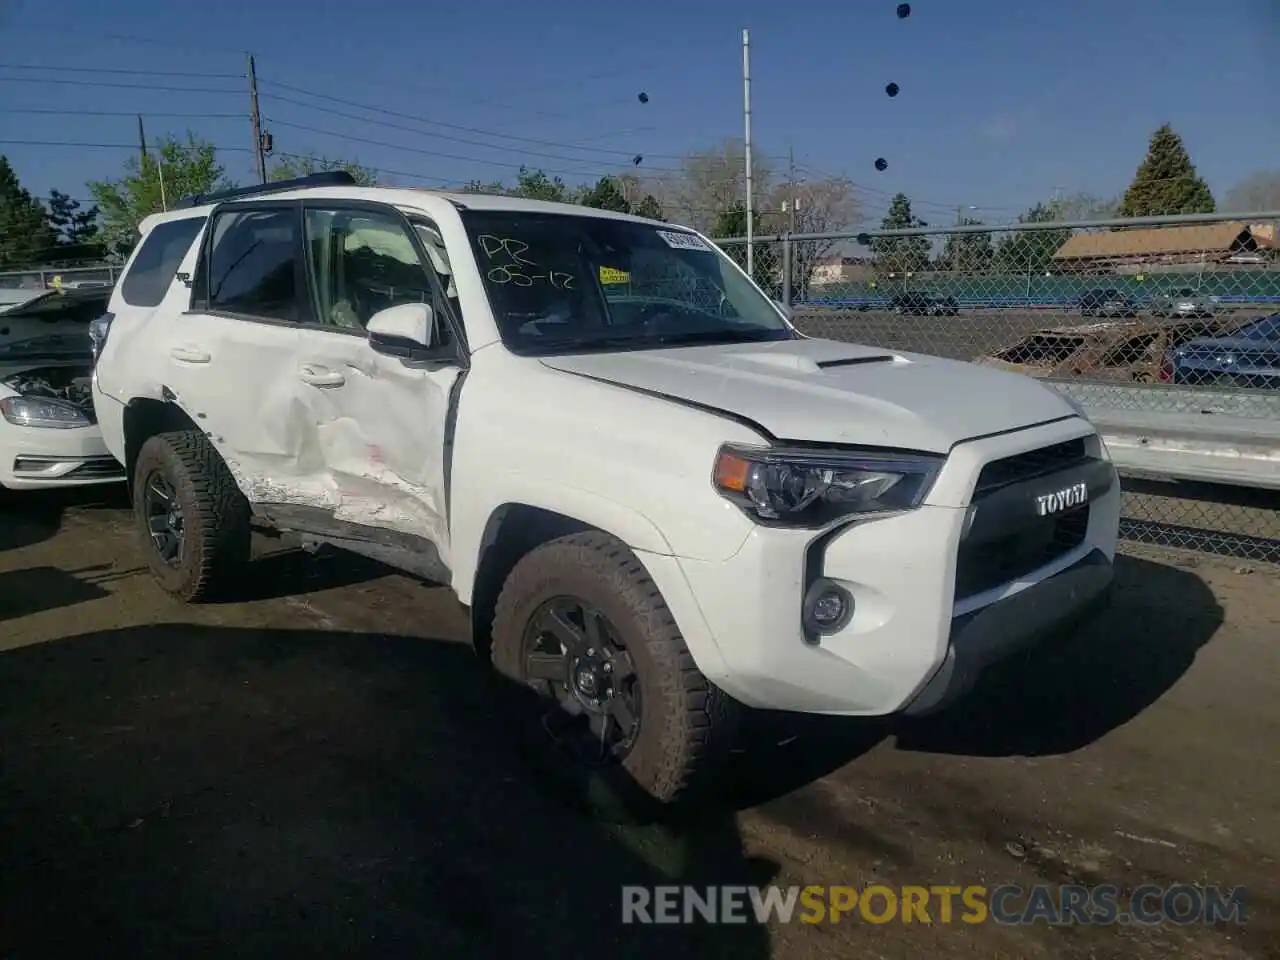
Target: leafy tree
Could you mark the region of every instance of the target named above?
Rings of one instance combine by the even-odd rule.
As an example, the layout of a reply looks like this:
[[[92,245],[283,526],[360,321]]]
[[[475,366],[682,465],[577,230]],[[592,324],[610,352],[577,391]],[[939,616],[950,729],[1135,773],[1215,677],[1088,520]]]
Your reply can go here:
[[[1121,201],[1119,197],[1109,199],[1082,192],[1052,201],[1051,206],[1054,212],[1054,219],[1062,221],[1074,221],[1098,219],[1110,219],[1119,216]]]
[[[513,190],[501,181],[482,182],[477,180],[472,180],[460,187],[460,192],[504,196],[513,194]]]
[[[1070,236],[1070,229],[1049,229],[1032,231],[1013,231],[1004,235],[997,249],[997,259],[1002,270],[1023,275],[1042,272],[1050,266],[1054,255]],[[1034,206],[1018,217],[1018,222],[1026,224],[1061,222],[1060,212],[1054,203],[1045,204],[1041,203]]]
[[[589,188],[585,188],[577,199],[582,205],[599,209],[625,213],[631,212],[631,205],[627,196],[617,181],[612,177],[606,176],[600,178],[595,185]]]
[[[637,203],[632,211],[634,215],[660,221],[665,221],[662,208],[657,199],[651,194],[647,194]]]
[[[878,272],[884,275],[905,273],[920,270],[929,265],[930,239],[924,236],[892,237],[876,236],[871,239],[870,246]],[[881,224],[881,229],[886,231],[916,228],[924,226],[923,222],[913,215],[909,198],[903,193],[898,193],[891,199],[888,211]]]
[[[1273,212],[1280,208],[1280,170],[1260,170],[1251,174],[1234,186],[1227,192],[1222,206],[1224,210],[1235,213]]]
[[[268,175],[270,180],[275,181],[291,179],[312,175],[316,173],[344,170],[350,173],[359,186],[375,186],[378,182],[376,170],[362,166],[356,162],[336,160],[311,153],[304,155],[286,155],[276,160]]]
[[[995,249],[991,232],[981,232],[948,234],[943,250],[937,262],[938,269],[957,272],[969,273],[985,271],[991,267],[995,258]],[[964,217],[960,225],[965,226],[982,226],[982,221]]]
[[[1123,196],[1120,211],[1121,216],[1134,217],[1216,212],[1215,202],[1207,183],[1198,175],[1182,140],[1167,123],[1157,129],[1150,139],[1147,155],[1139,167],[1133,181]]]
[[[553,202],[571,202],[570,189],[560,177],[550,177],[542,170],[521,166],[515,185],[510,187],[501,181],[493,181],[486,183],[474,180],[469,182],[461,188],[462,192],[502,195]]]
[[[39,265],[56,253],[57,234],[48,221],[45,209],[20,183],[6,157],[0,155],[0,268],[13,268]]]
[[[744,203],[733,203],[721,212],[716,218],[710,231],[711,236],[717,238],[733,238],[744,237],[747,233],[747,215]],[[746,247],[745,243],[734,243],[723,248],[726,254],[745,270],[747,266]],[[757,232],[760,225],[760,215],[756,211],[753,218]]]
[[[742,207],[742,231],[739,235],[745,234],[745,150],[741,140],[727,139],[709,149],[691,153],[682,160],[678,172],[661,180],[653,180],[646,189],[673,220],[693,227],[710,236],[730,236],[736,234],[722,233],[718,227],[720,217]],[[760,152],[753,152],[753,196],[759,201],[771,193],[774,180],[771,164]]]
[[[779,185],[767,198],[766,207],[771,213],[766,216],[764,232],[793,232],[800,235],[832,233],[845,229],[858,220],[861,210],[852,182],[842,177],[829,177],[797,183]],[[839,240],[801,240],[790,243],[791,281],[791,294],[794,300],[807,300],[810,281],[817,265],[840,245]],[[780,259],[782,254],[780,246],[776,254]]]
[[[119,256],[126,256],[137,240],[138,224],[147,216],[161,211],[183,197],[231,188],[235,185],[226,178],[223,166],[217,162],[214,145],[189,132],[184,142],[171,134],[157,141],[144,159],[132,155],[125,163],[123,176],[115,180],[89,181],[88,186],[101,211],[104,238],[108,251]]]

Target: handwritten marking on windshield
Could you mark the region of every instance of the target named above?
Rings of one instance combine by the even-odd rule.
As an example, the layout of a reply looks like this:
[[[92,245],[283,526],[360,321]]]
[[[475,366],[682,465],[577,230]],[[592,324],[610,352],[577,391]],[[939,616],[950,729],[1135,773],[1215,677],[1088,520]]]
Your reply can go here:
[[[491,235],[482,235],[477,238],[478,243],[488,259],[493,260],[501,254],[505,254],[515,265],[538,266],[535,262],[521,256],[529,250],[529,244],[513,238],[508,238]]]
[[[575,279],[572,274],[556,271],[550,271],[546,274],[534,275],[528,275],[518,270],[503,266],[497,266],[490,269],[487,274],[488,280],[492,283],[500,285],[511,284],[522,287],[532,287],[536,281],[545,282],[554,288],[569,291],[575,289]]]

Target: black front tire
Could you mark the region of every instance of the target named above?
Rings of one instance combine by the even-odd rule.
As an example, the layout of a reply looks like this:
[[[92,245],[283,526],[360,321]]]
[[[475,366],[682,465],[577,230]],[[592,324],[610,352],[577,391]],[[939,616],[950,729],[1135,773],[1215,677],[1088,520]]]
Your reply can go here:
[[[199,431],[183,431],[154,435],[141,446],[133,472],[132,489],[135,518],[143,538],[150,570],[163,590],[181,601],[193,603],[214,599],[235,583],[250,558],[250,507],[221,458],[207,438]],[[149,495],[148,490],[166,486],[181,531],[180,548],[174,556],[166,557],[153,534],[158,496]]]
[[[632,552],[617,539],[597,531],[559,537],[531,551],[516,564],[499,594],[493,626],[493,664],[499,673],[525,687],[539,689],[538,709],[554,710],[552,688],[534,683],[529,676],[527,640],[532,622],[548,602],[569,597],[600,612],[618,635],[634,668],[639,724],[625,754],[611,758],[572,784],[589,795],[576,797],[602,813],[601,803],[620,806],[622,817],[646,816],[679,807],[699,796],[730,756],[743,708],[701,675],[659,590]],[[539,750],[542,759],[558,751],[548,735]],[[562,756],[555,761],[556,772],[566,773],[566,762]],[[582,775],[580,757],[567,762],[579,769],[570,777]],[[542,737],[540,722],[525,727]]]

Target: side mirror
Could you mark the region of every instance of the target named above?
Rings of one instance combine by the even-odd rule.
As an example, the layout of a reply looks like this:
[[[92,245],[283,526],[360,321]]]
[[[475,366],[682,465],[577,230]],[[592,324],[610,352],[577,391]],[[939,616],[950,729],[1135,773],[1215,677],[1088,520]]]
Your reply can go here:
[[[429,359],[437,345],[434,336],[435,331],[434,312],[429,305],[422,303],[406,303],[379,311],[370,318],[366,328],[367,339],[372,349],[383,354],[409,360]]]

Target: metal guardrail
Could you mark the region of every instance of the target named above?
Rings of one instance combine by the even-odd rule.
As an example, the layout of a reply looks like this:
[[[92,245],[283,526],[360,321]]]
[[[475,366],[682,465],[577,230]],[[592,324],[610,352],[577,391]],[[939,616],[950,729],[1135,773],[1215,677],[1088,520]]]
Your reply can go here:
[[[1080,403],[1101,433],[1120,473],[1135,476],[1221,484],[1280,491],[1280,393],[1230,393],[1070,381],[1050,381],[1051,386]]]
[[[970,297],[948,294],[960,308],[1076,308],[1080,299],[1075,296],[1004,296]],[[809,308],[827,308],[890,309],[891,297],[835,298],[811,297],[804,300],[793,300],[792,305],[798,309]],[[1280,303],[1280,296],[1256,295],[1222,295],[1211,298],[1215,304],[1247,306],[1251,305],[1266,306]],[[1136,304],[1141,307],[1150,307],[1155,298],[1135,299]],[[919,292],[929,294],[929,290],[922,288]]]

